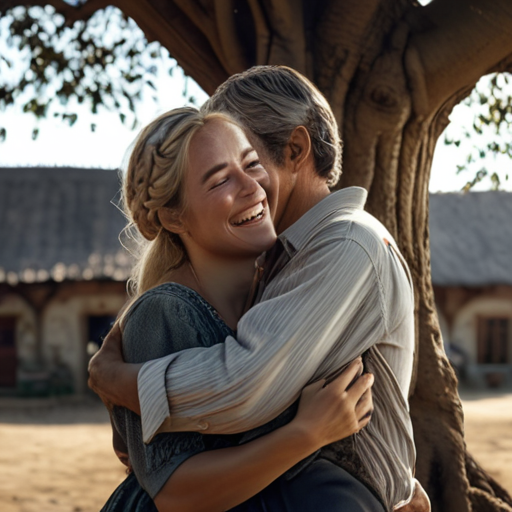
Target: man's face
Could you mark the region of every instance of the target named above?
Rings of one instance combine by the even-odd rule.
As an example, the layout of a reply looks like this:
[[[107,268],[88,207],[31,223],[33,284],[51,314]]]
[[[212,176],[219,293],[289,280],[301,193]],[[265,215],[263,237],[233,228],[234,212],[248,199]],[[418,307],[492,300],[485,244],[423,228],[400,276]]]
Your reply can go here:
[[[270,210],[274,225],[277,227],[282,217],[291,193],[291,174],[286,165],[280,166],[275,163],[269,156],[263,144],[259,138],[247,130],[244,130],[249,140],[258,153],[261,163],[267,172],[269,180],[265,183],[261,182],[260,185],[264,188],[267,195]]]

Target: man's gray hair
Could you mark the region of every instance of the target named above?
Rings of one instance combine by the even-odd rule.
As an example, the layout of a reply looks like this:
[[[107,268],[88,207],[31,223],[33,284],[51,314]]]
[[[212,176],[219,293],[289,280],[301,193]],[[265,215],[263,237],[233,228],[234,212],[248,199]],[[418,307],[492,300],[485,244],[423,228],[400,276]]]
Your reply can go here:
[[[232,76],[218,88],[214,94],[203,106],[203,110],[227,112],[251,132],[259,138],[269,158],[278,166],[284,164],[284,150],[294,129],[303,125],[307,130],[311,139],[316,171],[320,176],[325,178],[329,186],[333,186],[338,182],[341,172],[342,143],[339,136],[337,124],[329,104],[317,88],[304,76],[292,69],[284,66],[255,66],[246,71]]]

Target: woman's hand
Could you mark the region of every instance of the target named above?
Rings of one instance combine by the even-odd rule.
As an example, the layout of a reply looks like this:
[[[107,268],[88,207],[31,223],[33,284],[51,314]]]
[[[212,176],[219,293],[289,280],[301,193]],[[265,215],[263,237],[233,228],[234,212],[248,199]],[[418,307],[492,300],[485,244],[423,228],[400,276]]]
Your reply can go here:
[[[306,387],[302,393],[297,414],[292,423],[308,436],[318,448],[347,437],[358,432],[367,425],[370,420],[373,407],[371,389],[374,379],[372,374],[361,375],[363,367],[362,361],[360,357],[351,363],[338,377],[327,385],[323,379]]]

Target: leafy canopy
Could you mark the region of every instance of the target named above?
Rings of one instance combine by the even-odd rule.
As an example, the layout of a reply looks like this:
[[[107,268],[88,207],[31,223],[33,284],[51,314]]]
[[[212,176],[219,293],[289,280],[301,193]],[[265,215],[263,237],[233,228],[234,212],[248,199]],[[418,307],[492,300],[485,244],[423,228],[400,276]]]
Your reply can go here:
[[[503,181],[509,180],[509,171],[512,160],[512,75],[505,73],[482,77],[469,97],[464,100],[464,105],[471,108],[473,115],[472,123],[468,126],[460,126],[455,134],[450,126],[445,132],[444,140],[445,144],[464,148],[466,152],[466,158],[457,167],[457,173],[479,168],[463,189],[468,190],[489,176],[493,189],[499,189]],[[498,160],[504,168],[500,171],[489,171],[487,163],[494,158]]]
[[[77,21],[71,26],[67,26],[63,17],[50,6],[42,7],[17,7],[8,11],[1,21],[0,62],[0,110],[4,110],[14,103],[21,105],[24,112],[38,119],[45,118],[57,102],[59,108],[52,110],[54,115],[73,126],[79,116],[72,107],[71,98],[79,104],[87,103],[92,113],[98,114],[100,107],[118,112],[121,121],[134,129],[137,124],[136,105],[142,98],[144,92],[156,90],[152,79],[157,74],[157,65],[166,65],[170,74],[177,65],[169,56],[168,52],[157,43],[148,44],[142,32],[132,19],[128,18],[118,9],[111,7],[96,12],[87,22]],[[7,134],[5,128],[0,126],[0,138],[5,139]],[[38,129],[34,128],[33,138],[37,137]],[[91,129],[96,130],[93,122]]]
[[[122,122],[134,129],[137,125],[136,106],[147,91],[154,93],[155,87],[153,80],[159,66],[164,65],[171,75],[177,65],[169,56],[167,50],[157,43],[148,44],[143,33],[134,21],[112,6],[98,11],[86,21],[77,21],[70,26],[51,6],[26,8],[19,6],[2,13],[0,21],[0,111],[14,104],[21,105],[24,112],[38,119],[45,118],[56,102],[60,108],[52,110],[52,114],[72,126],[79,117],[72,104],[88,103],[92,113],[97,114],[101,108],[117,112]],[[486,177],[490,177],[493,188],[499,188],[502,182],[508,180],[508,170],[489,173],[486,163],[492,158],[507,156],[507,168],[512,160],[512,83],[510,75],[502,74],[483,78],[464,103],[476,111],[472,126],[454,134],[449,128],[445,133],[445,144],[466,148],[466,159],[458,165],[457,172],[474,170],[477,163],[480,167],[464,188],[468,190]],[[5,140],[8,132],[0,124],[0,141]],[[32,135],[35,139],[40,131],[36,126]],[[97,124],[91,123],[91,130],[95,130]]]

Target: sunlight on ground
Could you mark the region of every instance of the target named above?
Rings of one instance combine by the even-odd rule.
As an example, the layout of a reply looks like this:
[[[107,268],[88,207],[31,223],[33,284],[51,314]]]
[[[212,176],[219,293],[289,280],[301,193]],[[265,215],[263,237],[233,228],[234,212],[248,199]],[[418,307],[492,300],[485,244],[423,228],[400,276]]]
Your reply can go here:
[[[9,423],[4,410],[0,415],[0,508],[2,512],[98,512],[114,489],[124,478],[124,467],[119,462],[111,449],[111,434],[107,414],[100,409],[101,405],[95,404],[86,407],[69,406],[49,411],[35,409],[28,411],[13,410],[10,414],[16,423]],[[19,424],[26,415],[28,424]],[[62,421],[70,422],[66,424],[50,424]],[[49,424],[29,424],[33,421]]]
[[[97,402],[77,403],[71,402],[64,406],[19,408],[19,402],[6,405],[0,401],[0,503],[2,512],[98,512],[110,494],[124,478],[124,467],[118,462],[111,449],[110,428],[106,413]],[[483,398],[465,397],[466,436],[469,452],[508,490],[512,492],[512,394]]]

